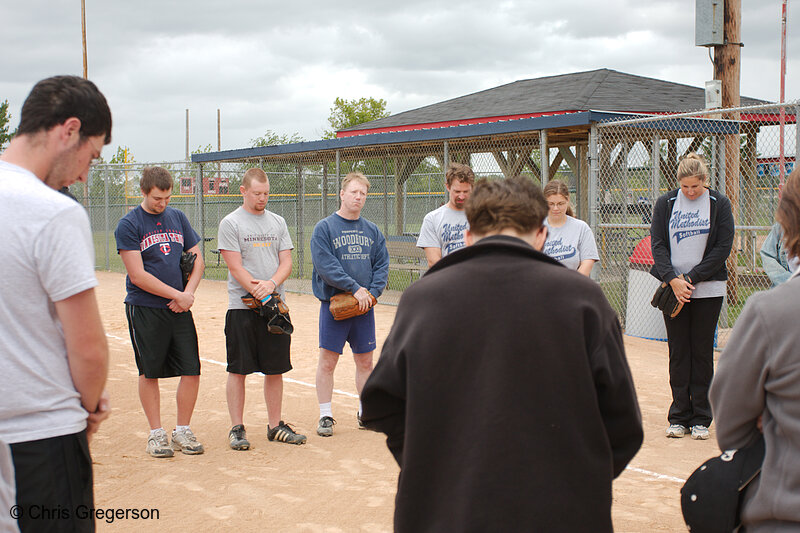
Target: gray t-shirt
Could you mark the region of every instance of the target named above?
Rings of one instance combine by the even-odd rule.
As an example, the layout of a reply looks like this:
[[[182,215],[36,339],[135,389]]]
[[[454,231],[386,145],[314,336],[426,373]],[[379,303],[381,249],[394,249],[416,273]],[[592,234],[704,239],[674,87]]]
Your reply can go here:
[[[443,257],[456,250],[465,246],[464,232],[469,228],[465,211],[452,209],[446,204],[430,212],[424,218],[416,246],[421,248],[430,247],[437,247],[441,249]]]
[[[53,304],[97,286],[94,270],[94,251],[88,217],[82,205],[50,188],[34,175],[21,167],[0,161],[0,247],[3,251],[3,282],[0,286],[0,387],[4,397],[0,405],[0,439],[10,444],[73,434],[85,429],[87,416],[71,378],[64,336]]]
[[[682,191],[678,192],[669,222],[670,249],[671,255],[670,259],[674,270],[678,274],[685,274],[702,261],[710,232],[710,196],[707,190],[695,200],[689,200]],[[696,287],[690,298],[698,298],[719,297],[725,295],[726,281],[705,281],[692,284]]]
[[[267,280],[273,277],[279,266],[279,251],[294,249],[285,218],[266,210],[260,215],[251,214],[241,206],[221,220],[218,231],[219,249],[241,253],[243,267],[256,279]],[[242,287],[229,271],[227,281],[229,301],[228,309],[247,309],[246,305],[241,301],[241,297],[251,291]],[[277,289],[282,298],[286,298],[282,284]]]
[[[565,223],[559,227],[552,227],[546,218],[545,223],[548,233],[543,252],[547,255],[555,259],[570,269],[577,270],[582,260],[600,260],[594,237],[590,227],[583,221],[567,215]]]

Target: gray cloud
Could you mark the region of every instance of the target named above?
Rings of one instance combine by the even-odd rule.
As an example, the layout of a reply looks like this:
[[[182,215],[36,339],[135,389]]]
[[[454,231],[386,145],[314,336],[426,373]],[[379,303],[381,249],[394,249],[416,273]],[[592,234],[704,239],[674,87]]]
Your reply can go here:
[[[335,96],[386,98],[390,111],[399,112],[518,80],[599,68],[606,68],[698,86],[714,74],[705,49],[694,46],[694,3],[679,0],[652,2],[628,0],[497,1],[469,0],[458,2],[411,0],[404,2],[285,2],[248,0],[173,2],[142,0],[135,3],[87,2],[89,73],[110,101],[115,120],[113,151],[118,144],[129,146],[138,160],[180,159],[184,154],[184,109],[190,108],[190,147],[216,143],[216,108],[222,109],[223,149],[243,147],[268,129],[316,139],[327,126],[326,119]],[[81,74],[80,10],[76,3],[32,0],[4,5],[0,45],[4,51],[0,99],[8,98],[15,121],[23,100],[35,80],[57,73]],[[780,2],[743,2],[741,92],[745,95],[775,100],[778,96],[780,39]],[[790,71],[787,86],[788,98],[800,96],[794,88],[800,74]],[[789,58],[798,57],[800,44],[790,39]]]

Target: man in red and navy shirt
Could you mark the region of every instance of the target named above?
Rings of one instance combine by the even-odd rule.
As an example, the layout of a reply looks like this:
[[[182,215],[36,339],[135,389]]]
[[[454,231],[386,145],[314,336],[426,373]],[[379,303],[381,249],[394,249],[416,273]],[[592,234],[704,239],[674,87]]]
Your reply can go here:
[[[202,277],[204,266],[199,248],[200,237],[192,228],[185,214],[168,206],[171,196],[173,180],[169,172],[161,167],[144,168],[140,184],[144,201],[120,220],[115,233],[117,248],[128,274],[126,281],[127,295],[125,302],[131,340],[139,373],[139,396],[151,429],[146,450],[152,457],[171,457],[175,450],[191,455],[204,453],[203,446],[196,439],[189,426],[199,388],[200,364],[196,330],[190,309],[194,302],[194,293]],[[159,378],[177,377],[181,378],[177,391],[177,423],[170,442],[161,422]],[[184,250],[197,255],[188,283],[184,287],[180,261]]]

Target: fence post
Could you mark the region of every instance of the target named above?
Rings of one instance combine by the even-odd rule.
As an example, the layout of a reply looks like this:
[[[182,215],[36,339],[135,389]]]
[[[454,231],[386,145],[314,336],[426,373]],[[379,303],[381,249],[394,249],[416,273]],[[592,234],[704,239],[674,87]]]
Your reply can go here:
[[[387,168],[386,157],[382,158],[383,168],[383,189],[384,211],[384,236],[389,235],[388,228],[389,221],[388,208],[388,181]]]
[[[110,228],[109,199],[108,182],[105,172],[103,173],[104,195],[104,203],[105,235],[105,240],[106,270],[110,270],[110,235],[111,233]],[[97,174],[93,173],[93,178]]]
[[[598,127],[596,123],[592,123],[590,127],[589,138],[589,185],[588,190],[589,224],[594,234],[597,235],[597,198],[598,176],[598,167],[597,163],[598,155]]]
[[[321,198],[321,208],[320,219],[325,218],[328,213],[327,206],[328,186],[327,163],[323,161],[322,170],[323,170],[322,175]]]
[[[199,164],[198,169],[198,180],[196,180],[195,195],[196,203],[198,207],[199,219],[198,225],[199,229],[201,248],[201,253],[204,263],[206,262],[205,243],[205,222],[204,209],[203,186],[203,164]]]
[[[302,174],[302,165],[296,165],[297,179],[297,193],[296,197],[297,213],[297,238],[298,274],[298,278],[302,280],[304,273],[304,211],[305,183]]]
[[[336,176],[337,184],[336,190],[337,194],[341,187],[340,166],[340,150],[336,150],[335,155],[336,160],[335,165]],[[337,208],[338,210],[338,203]]]

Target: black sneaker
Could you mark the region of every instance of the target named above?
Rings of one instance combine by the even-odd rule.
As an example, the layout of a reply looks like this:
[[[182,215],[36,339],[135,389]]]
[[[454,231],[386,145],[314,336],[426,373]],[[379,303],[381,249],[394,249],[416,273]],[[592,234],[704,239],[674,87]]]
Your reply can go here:
[[[317,434],[323,437],[328,437],[333,435],[333,427],[336,422],[332,417],[328,416],[324,416],[320,418],[318,425]]]
[[[246,432],[243,425],[239,424],[232,427],[229,433],[229,445],[232,450],[249,450],[250,444],[246,437]]]
[[[357,417],[358,429],[363,430],[361,429],[366,429],[366,428],[362,420],[361,414],[357,414]]]
[[[276,440],[282,442],[299,445],[305,443],[308,438],[304,435],[298,434],[288,425],[281,421],[280,421],[279,425],[274,428],[268,428],[268,440],[272,441]]]

